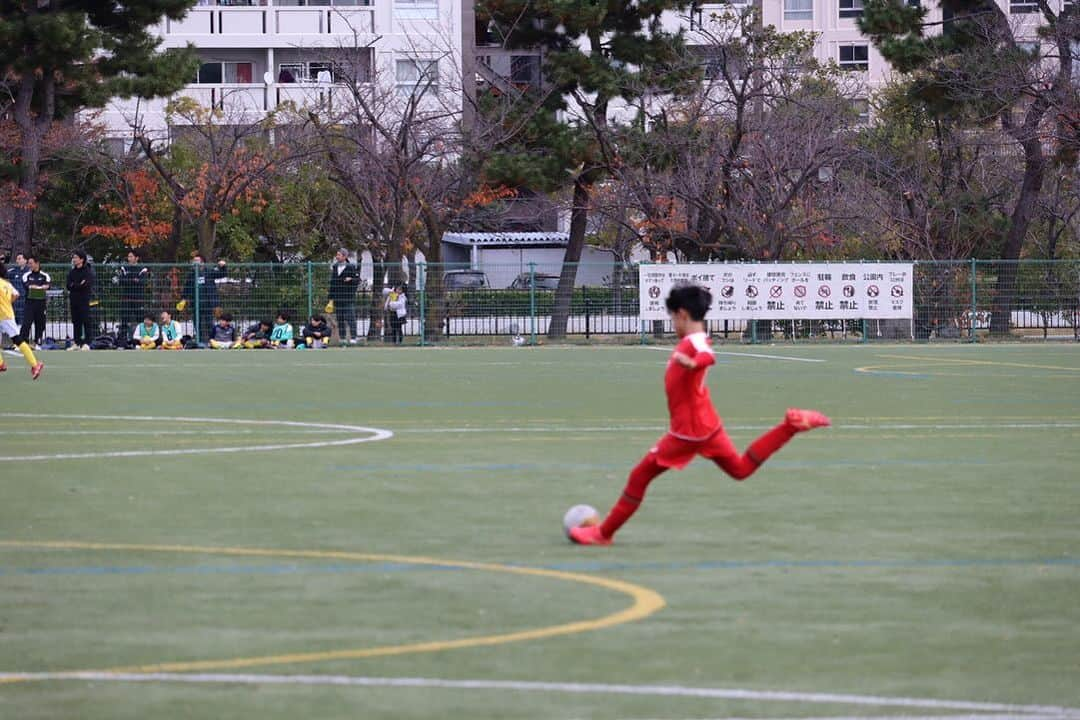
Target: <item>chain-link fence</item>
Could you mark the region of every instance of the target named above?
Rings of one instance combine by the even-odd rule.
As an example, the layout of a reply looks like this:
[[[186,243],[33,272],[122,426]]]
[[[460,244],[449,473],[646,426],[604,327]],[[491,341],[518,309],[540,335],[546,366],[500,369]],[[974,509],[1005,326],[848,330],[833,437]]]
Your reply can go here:
[[[559,276],[542,273],[528,263],[476,269],[430,264],[360,264],[348,282],[342,279],[349,269],[309,262],[286,264],[142,265],[98,265],[91,303],[91,336],[112,335],[121,346],[147,314],[158,322],[163,311],[169,312],[191,344],[206,344],[226,316],[239,334],[262,320],[272,325],[279,314],[294,328],[297,340],[312,315],[322,315],[332,330],[331,342],[340,343],[537,342],[545,338],[554,324],[573,340],[609,339],[641,343],[671,334],[669,322],[640,321],[637,268],[577,266],[576,277],[596,279],[595,284],[576,286],[561,311],[556,296]],[[991,335],[1080,341],[1080,261],[984,261],[916,262],[914,276],[914,317],[910,320],[853,320],[709,321],[709,331],[718,337],[743,342],[833,340],[837,341],[974,340]],[[72,336],[71,309],[65,286],[68,266],[42,266],[52,279],[47,293],[45,330],[30,329],[31,338],[48,337],[61,346]],[[508,287],[493,287],[491,278],[514,278]]]

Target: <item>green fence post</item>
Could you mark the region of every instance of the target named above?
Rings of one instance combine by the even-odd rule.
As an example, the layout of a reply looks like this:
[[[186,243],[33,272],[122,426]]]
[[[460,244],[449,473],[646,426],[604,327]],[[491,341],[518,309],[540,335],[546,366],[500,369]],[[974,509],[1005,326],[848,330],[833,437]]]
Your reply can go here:
[[[536,298],[535,275],[535,263],[529,262],[530,290],[530,345],[537,345],[536,333],[537,317]]]
[[[307,318],[312,317],[314,308],[313,301],[313,283],[312,262],[309,260],[306,265],[307,279]]]
[[[200,280],[205,280],[206,275],[203,271],[203,264],[193,266],[194,280],[194,334],[196,343],[202,343],[204,340],[200,336],[200,323],[201,319],[200,306],[201,285]],[[208,343],[209,338],[205,339]]]
[[[419,320],[418,324],[419,338],[419,343],[422,348],[426,345],[426,264],[422,269],[418,264],[416,283],[418,288],[419,300]]]
[[[969,342],[975,342],[975,326],[977,314],[977,260],[973,257],[971,260],[971,266],[970,271],[971,277],[970,281],[971,287],[971,313],[969,321]]]

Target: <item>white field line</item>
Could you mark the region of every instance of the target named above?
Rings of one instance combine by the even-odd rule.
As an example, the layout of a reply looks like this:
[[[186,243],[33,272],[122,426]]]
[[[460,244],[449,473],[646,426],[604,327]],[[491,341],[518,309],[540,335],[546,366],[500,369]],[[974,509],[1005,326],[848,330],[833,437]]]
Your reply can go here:
[[[644,431],[655,432],[665,432],[663,425],[622,426],[615,425],[605,426],[532,426],[510,427],[442,427],[420,428],[398,428],[394,431],[401,434],[444,434],[489,433],[611,433]],[[849,430],[965,430],[1015,429],[1022,430],[1061,429],[1080,428],[1080,422],[1043,422],[1041,423],[1021,423],[891,424],[837,424],[830,428],[830,432]],[[729,425],[724,428],[730,432],[749,431],[769,430],[773,425]]]
[[[978,713],[977,714],[920,715],[860,716],[794,717],[780,718],[776,717],[762,718],[732,717],[700,718],[678,718],[674,719],[658,718],[642,718],[633,720],[1018,720],[1018,716],[1014,714],[1003,715]],[[1024,714],[1019,716],[1019,720],[1058,720],[1070,716],[1035,714]],[[620,720],[631,720],[630,718],[620,718]]]
[[[360,443],[385,440],[393,436],[393,432],[384,429],[336,424],[275,420],[247,420],[226,418],[174,417],[161,416],[79,415],[12,413],[4,413],[0,417],[9,418],[96,420],[110,421],[157,422],[265,426],[352,432],[361,435],[334,440],[321,440],[312,442],[174,449],[141,449],[137,450],[63,453],[16,456],[0,456],[0,462],[11,461],[24,461],[161,456],[250,452],[351,445]],[[208,436],[214,433],[207,431]]]
[[[827,361],[823,359],[807,358],[769,354],[743,352],[721,351],[714,351],[714,355],[722,355],[738,357],[749,357],[778,360],[814,363],[823,363]],[[667,347],[645,346],[643,349],[667,352],[672,352],[675,347]]]
[[[864,695],[692,687],[673,685],[639,685],[487,680],[450,680],[435,678],[398,678],[339,675],[293,675],[174,673],[116,673],[97,671],[86,672],[0,673],[0,683],[71,680],[110,682],[166,682],[177,683],[373,687],[527,691],[572,694],[602,694],[698,698],[732,700],[803,703],[964,711],[970,713],[996,713],[1029,718],[1034,715],[1057,718],[1080,718],[1080,709],[1056,706],[1028,705]]]

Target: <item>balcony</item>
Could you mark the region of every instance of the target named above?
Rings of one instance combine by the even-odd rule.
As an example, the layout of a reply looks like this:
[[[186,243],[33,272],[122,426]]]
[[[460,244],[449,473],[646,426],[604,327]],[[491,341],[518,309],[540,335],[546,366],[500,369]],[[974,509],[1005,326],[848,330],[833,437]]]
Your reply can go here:
[[[324,0],[323,6],[301,5],[280,6],[276,5],[224,5],[195,7],[181,20],[165,20],[163,30],[166,39],[180,44],[194,38],[201,47],[227,46],[234,45],[239,38],[251,38],[252,44],[294,46],[300,38],[317,44],[357,35],[370,35],[375,33],[374,8],[353,3],[348,5],[339,3],[326,7],[330,3]]]

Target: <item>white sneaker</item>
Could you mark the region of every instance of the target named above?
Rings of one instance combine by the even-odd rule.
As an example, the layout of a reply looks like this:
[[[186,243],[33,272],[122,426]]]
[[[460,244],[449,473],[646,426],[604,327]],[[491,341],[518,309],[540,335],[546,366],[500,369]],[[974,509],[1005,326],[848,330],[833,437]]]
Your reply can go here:
[[[76,345],[73,344],[68,346],[64,349],[67,351],[74,351],[79,349],[80,348]]]
[[[80,347],[80,350],[86,351],[90,351],[91,347],[87,344],[85,344]]]
[[[348,341],[348,343],[352,345],[356,345],[357,343],[357,339],[355,338],[350,338]]]

